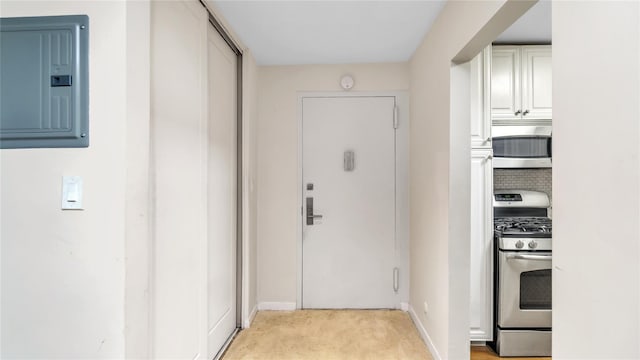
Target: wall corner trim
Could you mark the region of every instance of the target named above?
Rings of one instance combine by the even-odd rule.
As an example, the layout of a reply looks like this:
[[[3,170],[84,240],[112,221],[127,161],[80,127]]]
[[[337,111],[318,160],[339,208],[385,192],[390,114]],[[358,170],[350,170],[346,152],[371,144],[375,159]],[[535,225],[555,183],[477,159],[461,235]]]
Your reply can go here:
[[[434,360],[443,360],[436,348],[427,332],[425,328],[420,321],[414,309],[411,304],[408,304],[408,311],[410,316],[422,339],[425,343]]]
[[[409,306],[410,307],[409,303],[405,302],[401,302],[400,305],[400,310],[406,312],[410,311],[409,310]]]
[[[249,318],[244,319],[242,326],[243,329],[247,329],[250,328],[254,320],[258,310],[258,305],[254,306],[248,317]]]
[[[296,310],[296,303],[294,302],[260,302],[259,304],[258,302],[257,310],[264,310],[285,311],[292,311]]]

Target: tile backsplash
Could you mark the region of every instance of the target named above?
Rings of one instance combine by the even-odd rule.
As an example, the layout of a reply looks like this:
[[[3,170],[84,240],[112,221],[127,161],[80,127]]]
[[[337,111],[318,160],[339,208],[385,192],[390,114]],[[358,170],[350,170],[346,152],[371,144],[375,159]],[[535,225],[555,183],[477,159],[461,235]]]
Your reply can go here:
[[[545,192],[552,198],[552,168],[543,168],[541,169],[494,169],[494,190],[512,189],[531,190]]]

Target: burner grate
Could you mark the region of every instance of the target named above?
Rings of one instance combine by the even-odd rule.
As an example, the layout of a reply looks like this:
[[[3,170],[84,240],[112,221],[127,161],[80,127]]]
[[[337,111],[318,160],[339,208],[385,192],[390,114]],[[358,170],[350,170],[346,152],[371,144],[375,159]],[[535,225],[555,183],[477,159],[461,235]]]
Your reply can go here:
[[[517,217],[513,218],[494,218],[494,226],[495,230],[504,233],[552,233],[552,223],[551,219],[543,217],[536,217],[526,218]]]

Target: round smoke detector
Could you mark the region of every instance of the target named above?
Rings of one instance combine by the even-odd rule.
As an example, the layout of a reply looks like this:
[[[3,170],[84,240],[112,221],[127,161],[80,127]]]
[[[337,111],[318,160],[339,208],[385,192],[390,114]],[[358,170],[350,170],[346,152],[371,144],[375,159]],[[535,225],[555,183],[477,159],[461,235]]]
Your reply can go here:
[[[354,81],[353,77],[349,75],[346,75],[341,78],[340,83],[341,87],[345,90],[349,90],[352,88],[353,88],[355,82]]]

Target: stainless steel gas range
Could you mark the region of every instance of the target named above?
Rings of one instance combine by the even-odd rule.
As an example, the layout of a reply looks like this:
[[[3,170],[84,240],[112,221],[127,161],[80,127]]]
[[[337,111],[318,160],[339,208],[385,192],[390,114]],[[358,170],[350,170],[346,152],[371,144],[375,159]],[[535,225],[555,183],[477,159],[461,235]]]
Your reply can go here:
[[[548,196],[541,192],[518,190],[497,190],[494,195],[495,261],[495,293],[496,319],[494,347],[499,356],[551,356],[551,346],[552,298],[551,294],[552,234],[552,222],[548,215],[550,204]]]

